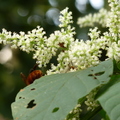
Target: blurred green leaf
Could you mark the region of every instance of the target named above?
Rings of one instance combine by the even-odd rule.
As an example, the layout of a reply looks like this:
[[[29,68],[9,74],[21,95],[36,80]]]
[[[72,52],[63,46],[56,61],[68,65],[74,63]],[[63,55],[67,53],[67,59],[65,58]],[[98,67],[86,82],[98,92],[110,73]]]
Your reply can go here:
[[[76,106],[79,99],[87,95],[90,91],[98,86],[107,82],[110,80],[110,75],[112,74],[113,70],[113,64],[112,60],[107,60],[109,61],[102,62],[97,66],[89,68],[85,70],[61,74],[56,74],[43,77],[37,80],[32,84],[21,90],[18,94],[16,98],[16,100],[12,105],[12,111],[14,119],[21,120],[60,120],[64,119],[71,110]]]
[[[106,90],[106,91],[103,95],[98,98],[99,101],[101,105],[106,112],[110,119],[111,120],[120,120],[120,81],[119,83],[120,79],[120,75],[118,78],[118,74],[115,80],[114,78],[115,81],[119,81],[114,83],[116,84],[114,84]]]

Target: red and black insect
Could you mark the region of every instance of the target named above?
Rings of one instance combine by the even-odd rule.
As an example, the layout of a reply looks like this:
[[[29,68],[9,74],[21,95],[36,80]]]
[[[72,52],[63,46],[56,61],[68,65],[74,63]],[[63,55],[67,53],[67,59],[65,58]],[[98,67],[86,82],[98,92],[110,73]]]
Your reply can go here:
[[[30,71],[29,75],[27,77],[22,73],[21,72],[21,76],[23,80],[26,84],[27,85],[32,84],[34,81],[35,80],[43,76],[43,74],[41,70],[35,70],[38,65],[39,64],[35,64],[34,66]]]

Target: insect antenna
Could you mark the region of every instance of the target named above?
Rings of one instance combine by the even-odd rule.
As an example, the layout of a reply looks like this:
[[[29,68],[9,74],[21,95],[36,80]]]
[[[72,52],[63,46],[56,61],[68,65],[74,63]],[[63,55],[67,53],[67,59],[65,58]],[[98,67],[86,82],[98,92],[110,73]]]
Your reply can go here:
[[[21,72],[20,74],[23,81],[26,83],[26,81],[27,77]]]
[[[33,68],[30,69],[29,73],[33,72],[38,66],[37,62],[33,67]]]

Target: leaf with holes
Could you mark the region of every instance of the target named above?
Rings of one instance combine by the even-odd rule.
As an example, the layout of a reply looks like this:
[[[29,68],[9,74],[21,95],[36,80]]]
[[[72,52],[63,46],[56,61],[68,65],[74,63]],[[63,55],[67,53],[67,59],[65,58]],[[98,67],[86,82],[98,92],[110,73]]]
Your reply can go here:
[[[116,78],[111,81],[119,81],[112,84],[114,85],[110,85],[112,86],[108,88],[103,95],[98,98],[98,100],[103,108],[106,112],[110,119],[111,120],[120,120],[120,76],[117,76]]]
[[[106,83],[110,80],[110,76],[113,72],[113,64],[112,60],[107,60],[109,61],[102,62],[97,66],[89,68],[85,70],[74,72],[60,74],[56,74],[42,77],[34,82],[34,83],[26,87],[19,92],[14,103],[12,105],[12,112],[14,119],[15,120],[60,120],[64,119],[71,110],[76,106],[79,99],[87,95],[91,90],[95,88],[101,84],[105,84]]]

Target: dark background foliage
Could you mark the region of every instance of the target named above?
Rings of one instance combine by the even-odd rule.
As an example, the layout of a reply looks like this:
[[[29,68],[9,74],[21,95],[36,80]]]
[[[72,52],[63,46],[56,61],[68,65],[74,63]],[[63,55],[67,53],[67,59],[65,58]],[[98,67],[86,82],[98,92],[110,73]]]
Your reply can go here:
[[[59,20],[58,22],[59,11],[63,10],[65,7],[69,7],[69,10],[73,12],[73,17],[74,21],[73,26],[75,26],[76,30],[77,33],[75,37],[77,38],[84,39],[88,39],[87,32],[88,32],[88,28],[86,28],[80,29],[76,23],[78,17],[83,16],[89,13],[94,13],[98,11],[98,9],[95,9],[89,1],[90,0],[84,0],[87,2],[82,3],[83,0],[76,0],[76,1],[72,0],[0,0],[0,31],[4,28],[8,30],[9,31],[16,32],[25,31],[25,32],[29,31],[33,29],[38,25],[44,28],[45,31],[47,36],[55,30],[60,29],[58,28]],[[17,92],[24,87],[25,87],[25,85],[20,76],[21,71],[27,75],[29,72],[30,68],[34,66],[35,62],[36,61],[32,59],[32,53],[28,54],[23,52],[18,49],[14,50],[13,48],[12,50],[7,46],[0,45],[0,120],[8,120],[12,119],[11,107],[11,103],[14,102]],[[7,60],[6,60],[1,59],[5,56],[9,56],[10,53],[12,57]],[[108,6],[106,0],[104,0],[104,7]],[[78,1],[82,1],[78,4],[77,1]]]

